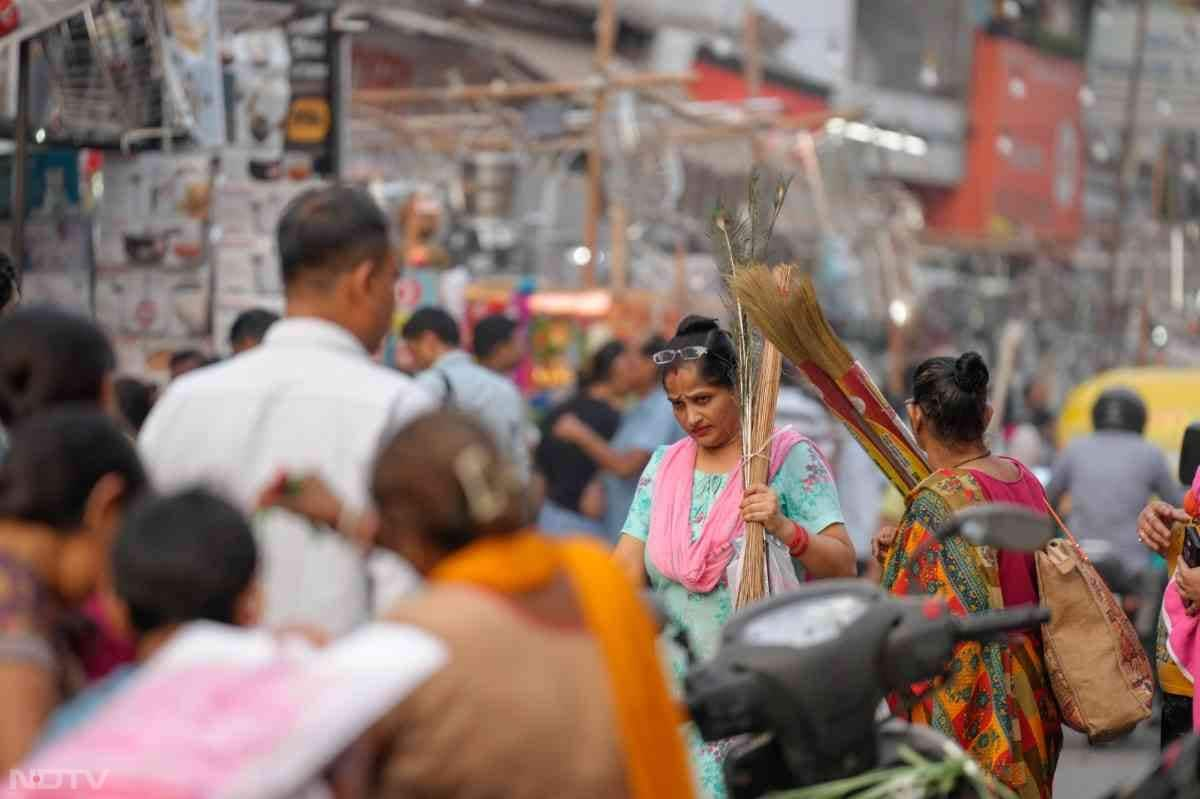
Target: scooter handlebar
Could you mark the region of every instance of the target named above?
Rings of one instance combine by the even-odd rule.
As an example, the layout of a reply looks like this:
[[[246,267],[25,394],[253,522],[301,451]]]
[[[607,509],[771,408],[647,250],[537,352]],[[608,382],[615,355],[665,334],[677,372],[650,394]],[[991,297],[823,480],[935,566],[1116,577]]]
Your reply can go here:
[[[1048,608],[1037,606],[1027,606],[1018,608],[994,611],[955,618],[955,636],[959,641],[985,639],[1006,633],[1036,627],[1050,619],[1051,614]]]

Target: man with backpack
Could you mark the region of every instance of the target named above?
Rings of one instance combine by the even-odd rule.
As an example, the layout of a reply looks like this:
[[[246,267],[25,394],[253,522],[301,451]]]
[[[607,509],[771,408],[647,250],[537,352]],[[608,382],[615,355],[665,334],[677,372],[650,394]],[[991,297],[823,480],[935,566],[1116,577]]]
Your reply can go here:
[[[435,307],[423,307],[414,312],[402,329],[402,336],[420,373],[416,379],[444,408],[452,408],[468,414],[479,420],[495,438],[497,444],[518,470],[518,478],[527,485],[531,477],[530,453],[525,434],[526,424],[526,410],[524,401],[516,386],[510,380],[478,363],[461,346],[461,337],[458,323],[447,311]]]

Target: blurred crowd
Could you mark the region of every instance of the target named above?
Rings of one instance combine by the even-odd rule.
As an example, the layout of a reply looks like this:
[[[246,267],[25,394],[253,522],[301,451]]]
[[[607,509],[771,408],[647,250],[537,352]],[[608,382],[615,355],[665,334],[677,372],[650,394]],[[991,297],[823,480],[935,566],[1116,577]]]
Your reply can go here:
[[[408,376],[375,358],[392,329],[397,271],[383,214],[363,191],[335,187],[305,193],[288,206],[277,231],[288,312],[247,311],[229,331],[232,358],[177,351],[165,389],[119,374],[111,342],[92,321],[50,307],[21,307],[11,264],[0,264],[0,423],[5,434],[0,472],[0,690],[7,699],[0,734],[0,771],[50,756],[65,742],[97,741],[120,726],[119,701],[144,689],[150,664],[196,621],[265,631],[315,647],[336,647],[352,633],[382,623],[409,625],[437,640],[446,663],[409,693],[367,711],[348,742],[302,777],[321,796],[724,796],[722,744],[704,743],[680,721],[673,696],[688,664],[678,652],[660,664],[656,629],[637,592],[649,586],[671,623],[687,629],[701,657],[713,654],[732,609],[743,524],[758,522],[795,582],[864,575],[891,591],[955,597],[960,614],[1039,602],[1031,557],[1005,553],[990,561],[966,543],[935,547],[930,568],[909,567],[938,523],[964,504],[986,501],[1061,507],[1135,617],[1140,612],[1151,651],[1165,577],[1179,556],[1169,523],[1189,518],[1164,455],[1144,438],[1147,406],[1132,390],[1109,391],[1095,406],[1095,430],[1055,455],[1049,432],[1053,417],[1036,387],[1024,395],[1026,413],[992,437],[988,366],[975,354],[925,360],[913,372],[910,395],[897,404],[939,474],[908,497],[900,497],[807,385],[786,368],[764,483],[744,486],[735,348],[716,320],[687,316],[670,340],[610,341],[591,353],[571,392],[537,420],[510,376],[523,355],[520,326],[500,314],[479,321],[465,350],[460,322],[440,307],[418,309],[399,332],[419,371]],[[1061,737],[1055,703],[1046,701],[1040,638],[1032,631],[1008,642],[964,645],[956,657],[956,680],[893,712],[942,729],[938,713],[962,714],[946,733],[1020,796],[1050,796]],[[1164,738],[1190,726],[1190,682],[1176,681],[1164,712]],[[1001,723],[1011,700],[1037,735],[1010,736]],[[1180,592],[1196,601],[1193,570],[1181,572]],[[124,784],[113,795],[168,795]]]

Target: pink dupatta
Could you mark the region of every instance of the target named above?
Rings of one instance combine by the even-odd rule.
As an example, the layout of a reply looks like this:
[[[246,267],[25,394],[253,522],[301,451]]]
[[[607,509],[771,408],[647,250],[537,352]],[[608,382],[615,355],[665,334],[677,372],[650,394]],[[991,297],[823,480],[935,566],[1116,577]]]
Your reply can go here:
[[[1197,672],[1200,667],[1200,616],[1189,615],[1184,601],[1173,577],[1164,593],[1163,614],[1167,629],[1167,647],[1169,655],[1186,677],[1194,683]],[[1200,701],[1193,704],[1193,731],[1200,731]]]
[[[708,593],[716,588],[733,553],[733,542],[744,534],[740,508],[743,495],[741,465],[731,473],[723,489],[709,510],[700,537],[692,541],[691,514],[695,469],[698,447],[692,438],[686,437],[667,450],[660,464],[654,483],[649,534],[647,544],[652,562],[663,576],[682,585],[692,593]],[[774,477],[795,445],[807,439],[788,429],[777,430],[771,441],[770,478]]]

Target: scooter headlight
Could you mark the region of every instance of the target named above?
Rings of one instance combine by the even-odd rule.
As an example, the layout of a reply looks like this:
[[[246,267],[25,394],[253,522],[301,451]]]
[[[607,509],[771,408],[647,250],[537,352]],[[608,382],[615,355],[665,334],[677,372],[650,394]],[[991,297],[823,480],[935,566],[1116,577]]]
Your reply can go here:
[[[782,646],[801,648],[818,645],[835,639],[839,633],[865,614],[869,603],[860,597],[852,595],[835,595],[808,602],[786,604],[749,622],[742,631],[740,641],[747,644],[763,646]]]

